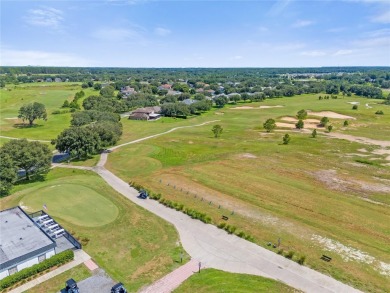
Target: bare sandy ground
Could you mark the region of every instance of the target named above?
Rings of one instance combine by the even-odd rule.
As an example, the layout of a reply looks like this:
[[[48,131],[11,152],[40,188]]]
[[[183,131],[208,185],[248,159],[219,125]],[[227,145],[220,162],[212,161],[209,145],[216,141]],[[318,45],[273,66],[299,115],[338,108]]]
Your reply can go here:
[[[231,108],[232,109],[239,109],[243,110],[248,109],[262,109],[277,108],[284,107],[280,105],[275,105],[277,106],[261,106],[257,107],[247,106],[242,106]]]
[[[359,137],[351,135],[334,132],[328,133],[324,132],[323,134],[333,138],[344,139],[352,142],[356,142],[366,144],[375,145],[379,146],[383,148],[390,147],[390,140],[387,141],[383,140],[376,140],[364,137]],[[389,150],[377,150],[377,152],[382,152],[382,154],[387,154]]]
[[[335,112],[329,111],[325,111],[317,112],[307,111],[309,115],[321,117],[325,117],[339,119],[350,119],[355,120],[357,119],[351,116],[343,115]]]

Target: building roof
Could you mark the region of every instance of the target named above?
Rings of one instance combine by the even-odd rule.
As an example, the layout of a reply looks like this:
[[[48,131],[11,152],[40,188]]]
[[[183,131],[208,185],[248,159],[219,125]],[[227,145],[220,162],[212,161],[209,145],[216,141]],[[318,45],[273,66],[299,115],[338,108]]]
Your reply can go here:
[[[129,119],[132,118],[138,118],[143,119],[143,118],[147,119],[149,118],[148,114],[144,113],[136,112],[138,113],[133,113],[129,115]]]
[[[0,269],[3,269],[35,256],[33,253],[40,254],[56,246],[55,242],[37,226],[29,216],[19,207],[15,207],[0,212],[0,229],[1,233],[0,242]]]

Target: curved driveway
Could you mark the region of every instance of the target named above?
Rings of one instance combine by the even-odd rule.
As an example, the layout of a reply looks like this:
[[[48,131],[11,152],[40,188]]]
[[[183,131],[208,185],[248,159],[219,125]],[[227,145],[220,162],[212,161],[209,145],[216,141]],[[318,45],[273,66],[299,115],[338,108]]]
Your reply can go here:
[[[292,287],[308,292],[322,293],[329,292],[361,292],[332,278],[309,268],[298,264],[262,247],[219,229],[212,225],[203,223],[173,209],[168,208],[151,199],[144,200],[137,198],[139,192],[104,167],[108,154],[103,153],[99,162],[96,167],[78,167],[82,169],[92,170],[97,173],[115,190],[133,202],[149,211],[174,225],[179,233],[183,247],[194,260],[200,261],[203,267],[213,268],[235,273],[244,273],[262,276],[278,280]],[[109,150],[113,150],[122,146],[171,132],[179,127],[166,132],[116,146]],[[64,165],[56,165],[60,167],[72,167]]]

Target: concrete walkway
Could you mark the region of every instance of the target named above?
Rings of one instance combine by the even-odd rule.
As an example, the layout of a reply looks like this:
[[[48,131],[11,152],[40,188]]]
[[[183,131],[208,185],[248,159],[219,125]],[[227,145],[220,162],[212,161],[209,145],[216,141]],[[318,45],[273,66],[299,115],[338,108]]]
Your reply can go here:
[[[82,250],[75,250],[74,253],[74,260],[66,264],[35,279],[16,288],[8,292],[11,293],[21,293],[38,285],[39,284],[44,282],[80,264],[92,258],[87,254],[87,253]]]
[[[199,262],[192,259],[192,260],[175,270],[169,274],[158,280],[149,286],[138,291],[140,293],[167,293],[171,292],[179,286],[183,282],[195,273],[197,273],[199,268],[198,265]]]
[[[243,273],[267,277],[280,281],[290,286],[305,292],[327,293],[332,292],[341,292],[346,293],[359,291],[332,278],[309,268],[298,264],[262,247],[219,229],[213,225],[205,224],[198,220],[191,219],[189,216],[160,204],[156,201],[148,199],[144,200],[137,198],[139,192],[131,187],[127,183],[103,167],[107,160],[108,152],[102,154],[99,163],[91,169],[99,174],[111,187],[130,200],[149,211],[174,225],[178,231],[183,247],[192,258],[201,262],[203,266],[235,273]],[[122,146],[135,143],[183,128],[192,126],[174,128],[166,132],[154,135],[116,146],[109,150],[114,150]],[[202,123],[194,126],[199,126],[219,120]],[[90,167],[85,167],[84,170],[90,170]],[[66,167],[63,164],[57,167]],[[162,288],[158,288],[160,293]],[[73,166],[66,166],[68,168]]]
[[[318,293],[325,292],[361,292],[332,278],[304,266],[300,265],[277,254],[234,235],[230,235],[224,231],[212,225],[202,223],[201,221],[192,219],[188,216],[182,213],[164,206],[153,200],[144,200],[137,198],[138,191],[133,188],[129,187],[128,183],[119,178],[102,166],[97,166],[93,168],[107,183],[124,196],[135,203],[174,225],[179,233],[182,245],[192,258],[200,261],[208,267],[235,273],[244,273],[262,276],[278,280],[292,287],[308,292],[314,292]]]

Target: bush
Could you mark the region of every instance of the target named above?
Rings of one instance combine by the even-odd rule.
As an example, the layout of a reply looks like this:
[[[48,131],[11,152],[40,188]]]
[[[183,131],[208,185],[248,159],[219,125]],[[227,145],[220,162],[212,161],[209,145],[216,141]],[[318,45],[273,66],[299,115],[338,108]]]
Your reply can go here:
[[[4,278],[0,282],[0,290],[7,288],[21,281],[26,283],[26,279],[38,274],[50,268],[64,264],[74,259],[74,252],[71,250],[66,250],[49,258],[44,261],[40,263],[24,269],[14,274]]]
[[[294,253],[295,255],[294,251],[290,251],[284,256],[289,259],[293,259]]]
[[[358,105],[354,104],[356,105],[353,105],[352,109],[355,110],[356,110],[358,109]]]
[[[226,225],[226,223],[224,222],[222,222],[218,224],[217,227],[221,229],[225,229],[224,228]]]
[[[306,257],[304,256],[302,256],[297,260],[298,264],[303,265],[305,263]]]
[[[283,249],[279,249],[277,253],[277,254],[282,255],[283,255],[284,250]]]
[[[382,115],[385,113],[381,110],[379,110],[374,113],[378,115]]]

